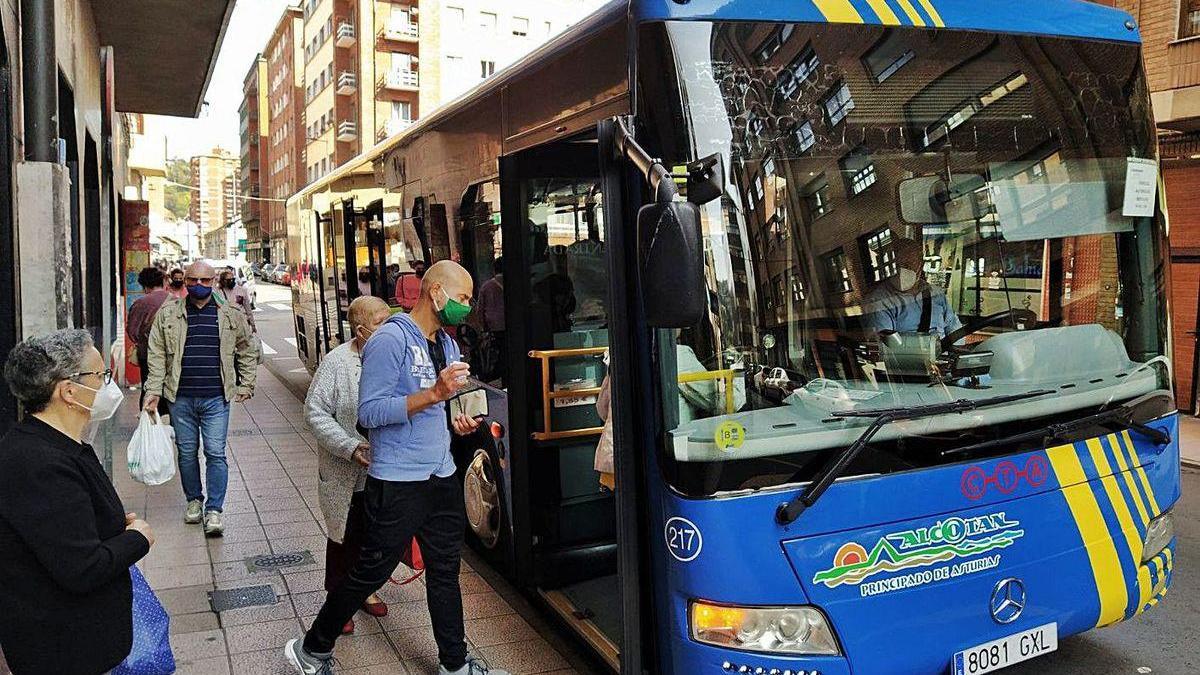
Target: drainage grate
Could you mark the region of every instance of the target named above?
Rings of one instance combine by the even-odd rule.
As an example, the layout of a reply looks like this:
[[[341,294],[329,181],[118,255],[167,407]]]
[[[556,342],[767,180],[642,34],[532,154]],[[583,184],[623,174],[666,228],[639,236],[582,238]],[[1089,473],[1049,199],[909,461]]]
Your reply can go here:
[[[208,593],[211,607],[214,612],[220,612],[249,607],[274,605],[279,601],[272,585],[261,585],[214,591]]]
[[[253,435],[256,431],[249,429],[232,429],[227,432],[227,436],[233,437],[248,436]]]
[[[244,562],[249,572],[271,571],[277,569],[311,564],[315,562],[312,554],[309,550],[304,551],[256,556],[244,559]]]

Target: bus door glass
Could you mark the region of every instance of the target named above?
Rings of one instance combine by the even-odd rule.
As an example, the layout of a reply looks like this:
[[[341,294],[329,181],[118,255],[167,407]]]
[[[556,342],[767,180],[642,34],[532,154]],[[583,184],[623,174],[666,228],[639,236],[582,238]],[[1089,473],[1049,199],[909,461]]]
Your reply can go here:
[[[462,262],[473,278],[476,297],[476,308],[459,331],[459,341],[464,350],[464,357],[472,366],[475,377],[500,389],[505,389],[508,371],[506,314],[504,304],[503,245],[498,179],[493,179],[470,187],[465,193],[459,211],[460,235]]]
[[[607,372],[609,298],[603,199],[599,177],[577,173],[597,164],[593,148],[563,145],[550,148],[534,165],[538,173],[526,172],[521,181],[522,252],[528,295],[521,300],[528,338],[525,350],[532,360],[527,395],[533,442],[529,469],[531,528],[535,543],[533,554],[535,582],[550,604],[586,637],[611,664],[617,662],[622,625],[617,576],[616,526],[613,493],[611,450],[600,450],[604,421],[598,409]]]

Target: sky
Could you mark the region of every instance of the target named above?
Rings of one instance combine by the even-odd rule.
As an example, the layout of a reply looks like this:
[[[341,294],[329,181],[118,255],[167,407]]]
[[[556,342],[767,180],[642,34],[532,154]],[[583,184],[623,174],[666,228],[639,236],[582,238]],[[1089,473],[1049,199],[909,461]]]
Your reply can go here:
[[[168,140],[167,155],[171,158],[185,158],[206,153],[219,146],[237,155],[240,147],[238,110],[242,100],[243,81],[256,55],[262,51],[282,13],[289,4],[299,4],[297,0],[237,0],[230,22],[223,40],[214,73],[205,96],[206,106],[199,119],[172,117],[159,117]]]

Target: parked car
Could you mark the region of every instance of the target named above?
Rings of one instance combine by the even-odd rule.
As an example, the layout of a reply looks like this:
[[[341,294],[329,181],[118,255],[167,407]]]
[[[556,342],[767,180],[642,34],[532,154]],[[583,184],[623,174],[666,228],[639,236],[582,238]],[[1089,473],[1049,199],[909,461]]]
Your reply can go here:
[[[289,265],[283,264],[276,271],[277,283],[284,285],[290,285],[292,278],[292,271]]]
[[[259,277],[262,281],[267,282],[271,280],[271,277],[276,266],[274,263],[267,262],[260,267],[258,274]]]

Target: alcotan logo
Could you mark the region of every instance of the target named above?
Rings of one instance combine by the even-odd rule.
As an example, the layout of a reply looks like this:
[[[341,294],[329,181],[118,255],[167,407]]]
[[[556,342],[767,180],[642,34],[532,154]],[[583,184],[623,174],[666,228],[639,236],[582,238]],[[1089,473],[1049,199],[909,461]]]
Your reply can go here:
[[[1025,534],[1018,521],[1008,519],[1003,511],[987,515],[969,518],[949,517],[930,526],[886,534],[868,551],[857,542],[848,542],[842,545],[834,556],[834,567],[817,573],[812,580],[832,588],[844,584],[858,584],[875,575],[923,567],[960,558],[971,558],[1008,547]],[[948,569],[943,574],[916,575],[902,585],[907,587],[976,571],[975,566],[964,563]],[[998,555],[978,561],[981,566],[993,567],[999,563]],[[871,593],[896,589],[882,586]]]

